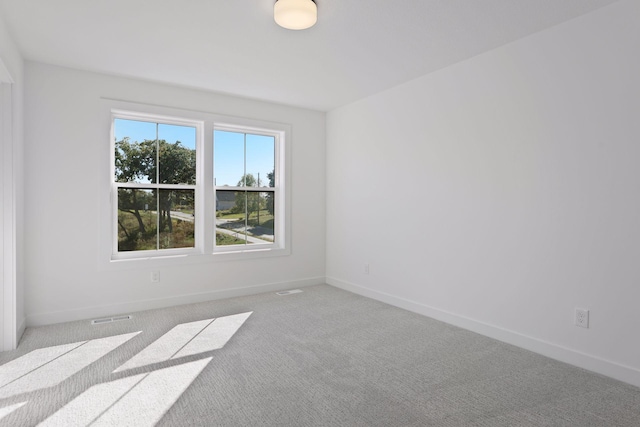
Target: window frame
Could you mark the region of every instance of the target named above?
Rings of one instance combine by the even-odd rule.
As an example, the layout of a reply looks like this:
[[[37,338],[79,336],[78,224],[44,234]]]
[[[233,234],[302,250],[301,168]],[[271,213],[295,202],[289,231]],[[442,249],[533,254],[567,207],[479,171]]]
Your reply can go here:
[[[111,159],[110,163],[112,186],[112,228],[113,232],[112,243],[112,259],[132,259],[162,256],[183,255],[202,253],[202,233],[197,231],[202,228],[202,218],[204,211],[198,206],[202,204],[202,179],[203,160],[200,154],[203,147],[204,122],[200,121],[160,115],[119,110],[111,110],[111,130],[110,134],[111,148]],[[120,182],[115,181],[115,119],[129,120],[159,124],[194,127],[196,131],[196,184],[163,184],[159,182],[154,183]],[[195,213],[194,218],[194,248],[171,248],[150,250],[118,251],[118,192],[120,188],[156,190],[156,197],[159,197],[160,190],[194,190]],[[156,169],[159,170],[159,163]]]
[[[102,99],[104,131],[111,138],[105,148],[109,150],[108,158],[110,163],[103,162],[104,189],[108,197],[102,198],[99,262],[99,270],[135,268],[142,263],[151,269],[176,264],[189,264],[290,255],[291,251],[291,187],[290,183],[291,141],[291,125],[170,107],[165,107],[106,99]],[[195,211],[195,244],[193,248],[181,248],[117,252],[117,193],[115,179],[115,148],[114,119],[119,118],[159,123],[196,126],[196,158]],[[256,245],[237,245],[215,246],[215,227],[214,144],[214,129],[263,135],[275,136],[275,151],[276,185],[273,190],[275,199],[274,212],[274,242]],[[133,183],[118,183],[121,187],[143,188],[145,184]],[[156,184],[150,186],[178,186],[180,190],[186,187],[179,184]]]
[[[267,129],[257,128],[224,123],[219,123],[214,125],[213,131],[221,131],[273,137],[274,139],[274,170],[275,176],[274,187],[249,187],[227,186],[216,186],[214,178],[214,202],[216,198],[215,194],[218,190],[223,191],[250,192],[274,192],[274,242],[270,243],[261,243],[256,246],[245,245],[214,245],[214,253],[230,253],[247,250],[252,251],[278,249],[283,249],[282,240],[279,235],[284,231],[281,222],[278,218],[284,213],[284,205],[280,196],[283,171],[280,166],[283,161],[283,146],[284,132]],[[215,149],[212,160],[215,165]],[[215,148],[215,135],[212,143]],[[217,228],[214,220],[214,233]]]

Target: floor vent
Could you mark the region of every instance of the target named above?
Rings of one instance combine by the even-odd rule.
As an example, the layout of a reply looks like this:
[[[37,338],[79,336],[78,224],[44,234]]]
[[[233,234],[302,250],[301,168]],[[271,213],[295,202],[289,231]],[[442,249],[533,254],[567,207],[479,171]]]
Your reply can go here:
[[[91,321],[91,324],[94,325],[100,324],[109,323],[117,321],[129,320],[133,317],[130,315],[122,315],[113,317],[107,318],[105,318],[95,319]]]
[[[276,294],[280,296],[283,296],[292,294],[304,292],[302,290],[298,289],[292,289],[294,290],[289,290],[277,292]]]

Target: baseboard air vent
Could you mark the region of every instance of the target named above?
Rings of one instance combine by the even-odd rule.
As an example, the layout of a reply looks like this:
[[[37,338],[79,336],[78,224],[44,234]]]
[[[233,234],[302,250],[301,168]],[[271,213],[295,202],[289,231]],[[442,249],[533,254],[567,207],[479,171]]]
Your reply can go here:
[[[108,318],[103,318],[91,320],[91,324],[94,325],[108,323],[114,322],[117,321],[129,320],[133,317],[130,315],[119,315],[121,316],[116,316]]]
[[[277,295],[282,296],[303,292],[302,290],[298,289],[294,289],[292,290],[288,290],[284,291],[276,292]]]

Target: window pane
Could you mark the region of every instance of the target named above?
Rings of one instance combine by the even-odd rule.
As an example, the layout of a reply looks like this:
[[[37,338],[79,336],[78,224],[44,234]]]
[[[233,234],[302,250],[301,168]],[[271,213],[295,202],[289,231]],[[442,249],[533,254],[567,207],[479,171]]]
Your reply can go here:
[[[246,244],[245,221],[246,192],[239,192],[218,190],[215,192],[216,198],[216,245],[219,246]]]
[[[274,192],[247,192],[247,205],[250,210],[247,222],[247,239],[248,243],[270,243],[274,242]]]
[[[247,176],[252,175],[254,184],[246,186],[265,187],[274,187],[273,177],[275,160],[274,150],[275,144],[275,138],[272,136],[265,136],[261,135],[247,134],[246,143],[246,170]]]
[[[243,179],[244,173],[244,134],[242,133],[215,130],[214,133],[214,185],[219,186],[239,186]]]
[[[114,119],[115,147],[115,182],[155,183],[156,141],[156,124],[147,122],[119,119]]]
[[[157,205],[155,190],[131,189],[118,189],[118,251],[157,250],[157,240],[156,229],[157,217],[156,213]]]
[[[194,231],[195,209],[195,204],[194,200],[195,194],[194,190],[161,190],[159,192],[159,199],[160,213],[158,218],[159,244],[159,249],[195,247]]]
[[[231,245],[262,244],[274,242],[274,192],[238,192],[217,190],[216,195],[216,245],[220,246]]]
[[[158,124],[159,176],[159,182],[169,184],[196,184],[196,131],[195,127],[180,126],[176,125]]]

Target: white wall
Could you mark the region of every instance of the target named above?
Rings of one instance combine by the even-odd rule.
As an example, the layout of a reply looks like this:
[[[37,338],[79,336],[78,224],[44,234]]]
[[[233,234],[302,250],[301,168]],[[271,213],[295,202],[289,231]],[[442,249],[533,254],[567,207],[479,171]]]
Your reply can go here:
[[[325,268],[324,198],[325,192],[325,114],[317,112],[199,91],[27,62],[25,68],[26,88],[25,92],[26,204],[26,253],[25,257],[27,290],[25,300],[29,326],[113,314],[189,302],[324,282]],[[176,265],[160,269],[161,283],[150,283],[151,267],[140,266],[124,269],[105,269],[99,260],[100,228],[109,225],[100,223],[101,200],[106,196],[96,191],[103,183],[105,145],[109,140],[103,131],[101,97],[290,124],[292,128],[292,250],[289,256],[237,261]]]
[[[640,301],[640,47],[639,0],[620,2],[503,47],[330,112],[327,117],[327,274],[329,283],[399,305],[627,381],[640,386],[640,351],[638,305]],[[591,312],[590,330],[573,326],[574,307],[588,308]],[[364,274],[363,264],[370,263],[370,275]]]
[[[11,145],[12,168],[10,182],[4,182],[0,184],[8,186],[13,194],[4,200],[6,210],[12,214],[10,219],[13,236],[2,236],[6,239],[11,238],[11,254],[4,253],[5,258],[10,264],[4,269],[10,269],[15,282],[14,295],[5,295],[5,299],[15,301],[11,322],[16,329],[16,335],[10,339],[14,342],[20,338],[25,329],[24,290],[24,272],[22,255],[24,250],[23,195],[23,92],[24,85],[23,76],[24,63],[18,48],[9,33],[5,23],[0,16],[0,57],[13,82],[11,90],[12,106],[12,138]],[[0,204],[4,202],[0,200]]]

